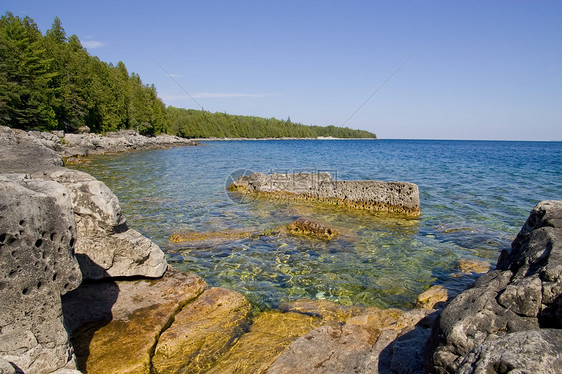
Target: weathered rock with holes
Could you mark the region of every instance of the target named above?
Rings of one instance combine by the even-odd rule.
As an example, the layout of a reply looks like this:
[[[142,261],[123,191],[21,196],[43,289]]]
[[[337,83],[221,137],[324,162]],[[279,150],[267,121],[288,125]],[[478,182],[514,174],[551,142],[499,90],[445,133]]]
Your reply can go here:
[[[0,157],[3,161],[0,165],[0,172],[16,172],[27,173],[36,178],[55,181],[65,186],[69,191],[75,216],[77,232],[76,255],[85,279],[99,279],[107,277],[130,277],[135,276],[158,277],[163,275],[167,267],[165,256],[159,247],[138,232],[127,228],[126,221],[121,212],[117,198],[104,183],[84,172],[62,168],[62,158],[44,144],[57,136],[50,134],[35,132],[26,132],[0,126]]]
[[[488,273],[477,280],[472,288],[458,295],[444,310],[427,346],[428,370],[435,373],[469,372],[486,369],[486,362],[494,362],[495,367],[524,372],[534,365],[543,369],[539,372],[562,372],[560,360],[554,358],[562,356],[562,345],[547,344],[546,336],[559,339],[560,332],[545,332],[550,328],[561,329],[562,321],[562,201],[543,201],[532,210],[529,217],[514,241],[510,252],[502,251],[495,270]],[[538,347],[543,347],[550,352],[543,355],[535,353]],[[493,351],[502,346],[506,356]],[[526,357],[520,360],[515,358],[519,352]]]
[[[125,218],[122,214],[118,199],[106,185],[88,174],[80,171],[61,168],[42,172],[37,176],[59,182],[67,188],[72,199],[76,220],[77,232],[76,255],[85,279],[100,279],[108,277],[123,277],[142,276],[155,278],[163,275],[167,267],[165,256],[161,249],[151,241],[135,230],[128,229]]]
[[[69,342],[67,333],[63,325],[60,296],[77,287],[81,281],[81,275],[78,264],[73,253],[76,231],[71,202],[68,191],[61,185],[54,182],[32,179],[22,174],[0,174],[0,299],[3,303],[0,307],[0,357],[27,373],[49,373],[65,367],[71,370],[74,366],[74,354]]]
[[[61,167],[64,165],[61,157],[52,149],[47,148],[42,141],[31,133],[16,129],[12,129],[4,126],[0,126],[0,171],[5,173],[14,172],[28,173],[34,171],[43,170],[55,167]]]
[[[294,235],[302,235],[315,237],[317,238],[330,240],[339,235],[338,231],[319,222],[313,220],[301,218],[295,221],[288,225],[288,232]]]
[[[240,177],[229,186],[229,190],[253,194],[271,196],[271,195],[284,196],[301,200],[317,201],[359,209],[363,209],[394,214],[409,217],[418,217],[420,213],[420,207],[419,190],[417,185],[405,182],[359,181],[345,181],[333,180],[329,173],[322,172],[320,173],[304,173],[284,174],[276,173],[268,175],[261,173],[254,173],[250,175]]]

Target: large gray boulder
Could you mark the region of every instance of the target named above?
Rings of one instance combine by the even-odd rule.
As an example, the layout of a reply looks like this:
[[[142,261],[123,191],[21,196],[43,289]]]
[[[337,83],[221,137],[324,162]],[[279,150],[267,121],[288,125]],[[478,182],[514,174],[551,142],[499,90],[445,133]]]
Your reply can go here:
[[[31,133],[16,129],[12,129],[4,126],[0,126],[0,172],[14,172],[25,173],[57,167],[61,167],[64,165],[61,156],[52,149],[44,146],[43,142]]]
[[[0,355],[3,372],[9,372],[6,361],[13,367],[28,373],[50,373],[63,368],[71,369],[75,368],[74,355],[62,320],[61,295],[79,286],[82,277],[72,249],[76,241],[76,229],[71,201],[66,187],[54,182],[28,178],[25,174],[0,174],[0,301]]]
[[[543,368],[539,372],[562,372],[562,347],[559,343],[562,319],[562,201],[543,201],[532,210],[529,217],[514,241],[510,252],[505,251],[501,254],[495,271],[490,272],[478,279],[472,288],[460,294],[444,309],[428,343],[427,352],[429,361],[428,370],[435,373],[470,372],[504,372],[502,368],[524,372],[530,368]],[[504,356],[496,352],[501,347],[506,352]]]
[[[64,168],[62,158],[52,149],[57,149],[52,142],[59,137],[52,134],[39,132],[27,132],[0,126],[0,172],[26,173],[34,178],[58,182],[67,189],[75,216],[77,230],[75,252],[85,279],[99,279],[109,277],[127,277],[144,276],[154,278],[162,276],[168,267],[164,254],[158,246],[135,230],[128,229],[117,198],[104,183],[85,173]],[[140,141],[146,137],[139,136]],[[111,137],[106,141],[111,143]]]
[[[137,231],[128,228],[117,198],[107,186],[90,175],[79,171],[61,168],[43,172],[41,177],[55,181],[65,186],[69,191],[75,214],[77,230],[77,240],[75,250],[83,275],[85,279],[100,279],[110,277],[124,277],[143,276],[153,278],[161,277],[167,269],[167,263],[163,251],[155,244]]]

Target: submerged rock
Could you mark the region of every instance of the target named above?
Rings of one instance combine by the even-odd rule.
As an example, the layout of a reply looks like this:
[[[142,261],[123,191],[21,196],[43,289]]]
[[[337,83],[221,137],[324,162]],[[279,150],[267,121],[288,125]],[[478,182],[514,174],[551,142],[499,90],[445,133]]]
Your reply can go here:
[[[254,230],[227,230],[219,232],[193,232],[175,233],[171,235],[170,240],[171,243],[183,243],[195,246],[200,246],[221,244],[227,242],[243,239],[247,239],[259,235],[260,233]]]
[[[50,373],[58,369],[65,368],[71,369],[75,367],[73,351],[63,324],[60,296],[77,287],[82,279],[78,264],[73,254],[76,232],[71,202],[66,189],[58,183],[47,181],[31,179],[22,174],[0,174],[0,299],[3,303],[0,307],[0,358],[26,373]]]
[[[416,307],[424,309],[434,309],[435,306],[440,303],[445,303],[448,299],[448,291],[444,287],[436,285],[437,286],[433,286],[426,291],[419,295],[418,296],[416,302]]]
[[[490,269],[490,265],[488,262],[480,260],[462,259],[458,261],[458,266],[461,272],[465,274],[476,273],[482,274],[488,272]]]
[[[444,309],[428,343],[427,352],[429,361],[427,370],[438,373],[469,372],[475,368],[486,368],[486,362],[494,363],[495,367],[524,372],[534,365],[542,368],[541,372],[562,372],[562,363],[559,358],[562,354],[561,345],[545,343],[546,335],[555,341],[559,340],[559,331],[548,332],[544,329],[562,328],[562,201],[543,201],[532,210],[525,224],[513,242],[511,252],[503,251],[495,269],[477,280],[472,288],[460,294]],[[506,352],[505,356],[493,352],[500,347]],[[545,348],[544,354],[534,354],[539,349],[533,345]],[[525,357],[520,359],[515,357],[520,353]]]
[[[311,331],[323,323],[320,318],[292,312],[284,313],[277,311],[268,311],[261,314],[254,319],[249,331],[241,337],[231,350],[226,353],[220,360],[207,374],[264,373],[276,359],[295,340]]]
[[[334,229],[316,221],[301,218],[295,221],[288,225],[288,232],[295,235],[301,235],[317,237],[317,238],[330,240],[338,236],[339,232]]]
[[[206,289],[207,285],[200,277],[187,273],[179,273],[170,269],[163,278],[158,280],[145,280],[92,283],[84,285],[62,298],[68,327],[72,332],[72,342],[78,359],[79,369],[92,373],[146,373],[150,373],[152,355],[162,331],[170,325],[177,312],[197,297]]]
[[[417,185],[405,182],[357,181],[345,181],[333,180],[330,173],[317,173],[271,174],[255,173],[237,178],[228,188],[233,191],[240,191],[244,193],[278,197],[283,198],[325,202],[331,204],[344,206],[356,209],[363,209],[402,215],[408,217],[418,217],[420,213],[419,189]]]
[[[251,307],[248,301],[240,293],[220,288],[213,288],[206,291],[193,302],[187,306],[175,316],[172,324],[160,337],[152,360],[153,368],[156,373],[174,373],[178,372],[193,373],[205,372],[222,356],[248,327]]]
[[[301,299],[293,302],[280,304],[279,309],[285,312],[295,312],[321,318],[324,323],[342,324],[350,318],[358,315],[364,312],[366,308],[358,306],[350,306],[342,305],[332,301],[326,300],[319,300]]]

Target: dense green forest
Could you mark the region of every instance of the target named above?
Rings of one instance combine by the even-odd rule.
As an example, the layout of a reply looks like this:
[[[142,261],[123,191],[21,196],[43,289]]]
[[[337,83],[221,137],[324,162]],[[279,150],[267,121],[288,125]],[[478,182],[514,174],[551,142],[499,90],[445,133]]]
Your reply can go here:
[[[87,52],[76,35],[68,37],[59,19],[55,18],[52,27],[43,34],[31,17],[20,18],[8,12],[0,18],[0,125],[28,130],[33,129],[49,131],[54,130],[77,131],[85,125],[93,132],[102,133],[124,129],[134,129],[145,135],[165,133],[192,138],[215,137],[249,137],[253,138],[304,137],[375,138],[374,134],[366,131],[332,126],[308,126],[281,120],[184,109],[166,106],[158,96],[154,85],[145,85],[137,74],[128,72],[124,62],[119,62],[115,65],[101,61]]]
[[[259,117],[251,116],[232,115],[223,113],[213,113],[197,110],[187,110],[171,106],[167,108],[168,130],[172,133],[183,137],[196,138],[207,138],[211,137],[228,138],[279,138],[288,137],[307,138],[326,137],[330,136],[340,138],[375,138],[375,135],[367,131],[331,126],[310,126],[294,123],[289,120],[281,120],[273,118],[268,119]]]

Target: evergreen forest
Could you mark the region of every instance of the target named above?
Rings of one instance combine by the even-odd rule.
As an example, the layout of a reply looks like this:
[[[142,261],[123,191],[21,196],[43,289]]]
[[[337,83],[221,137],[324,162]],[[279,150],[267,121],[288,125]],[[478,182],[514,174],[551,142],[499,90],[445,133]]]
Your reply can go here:
[[[124,63],[120,61],[116,65],[104,62],[88,53],[76,35],[67,36],[59,18],[55,18],[51,28],[43,34],[31,17],[20,18],[8,12],[0,18],[0,125],[27,130],[31,130],[76,132],[86,126],[94,133],[104,133],[126,129],[133,129],[144,135],[153,135],[164,133],[190,138],[259,138],[302,137],[377,138],[374,134],[367,131],[331,126],[309,126],[278,119],[217,113],[166,106],[158,96],[154,85],[144,84],[138,74],[129,73]]]

